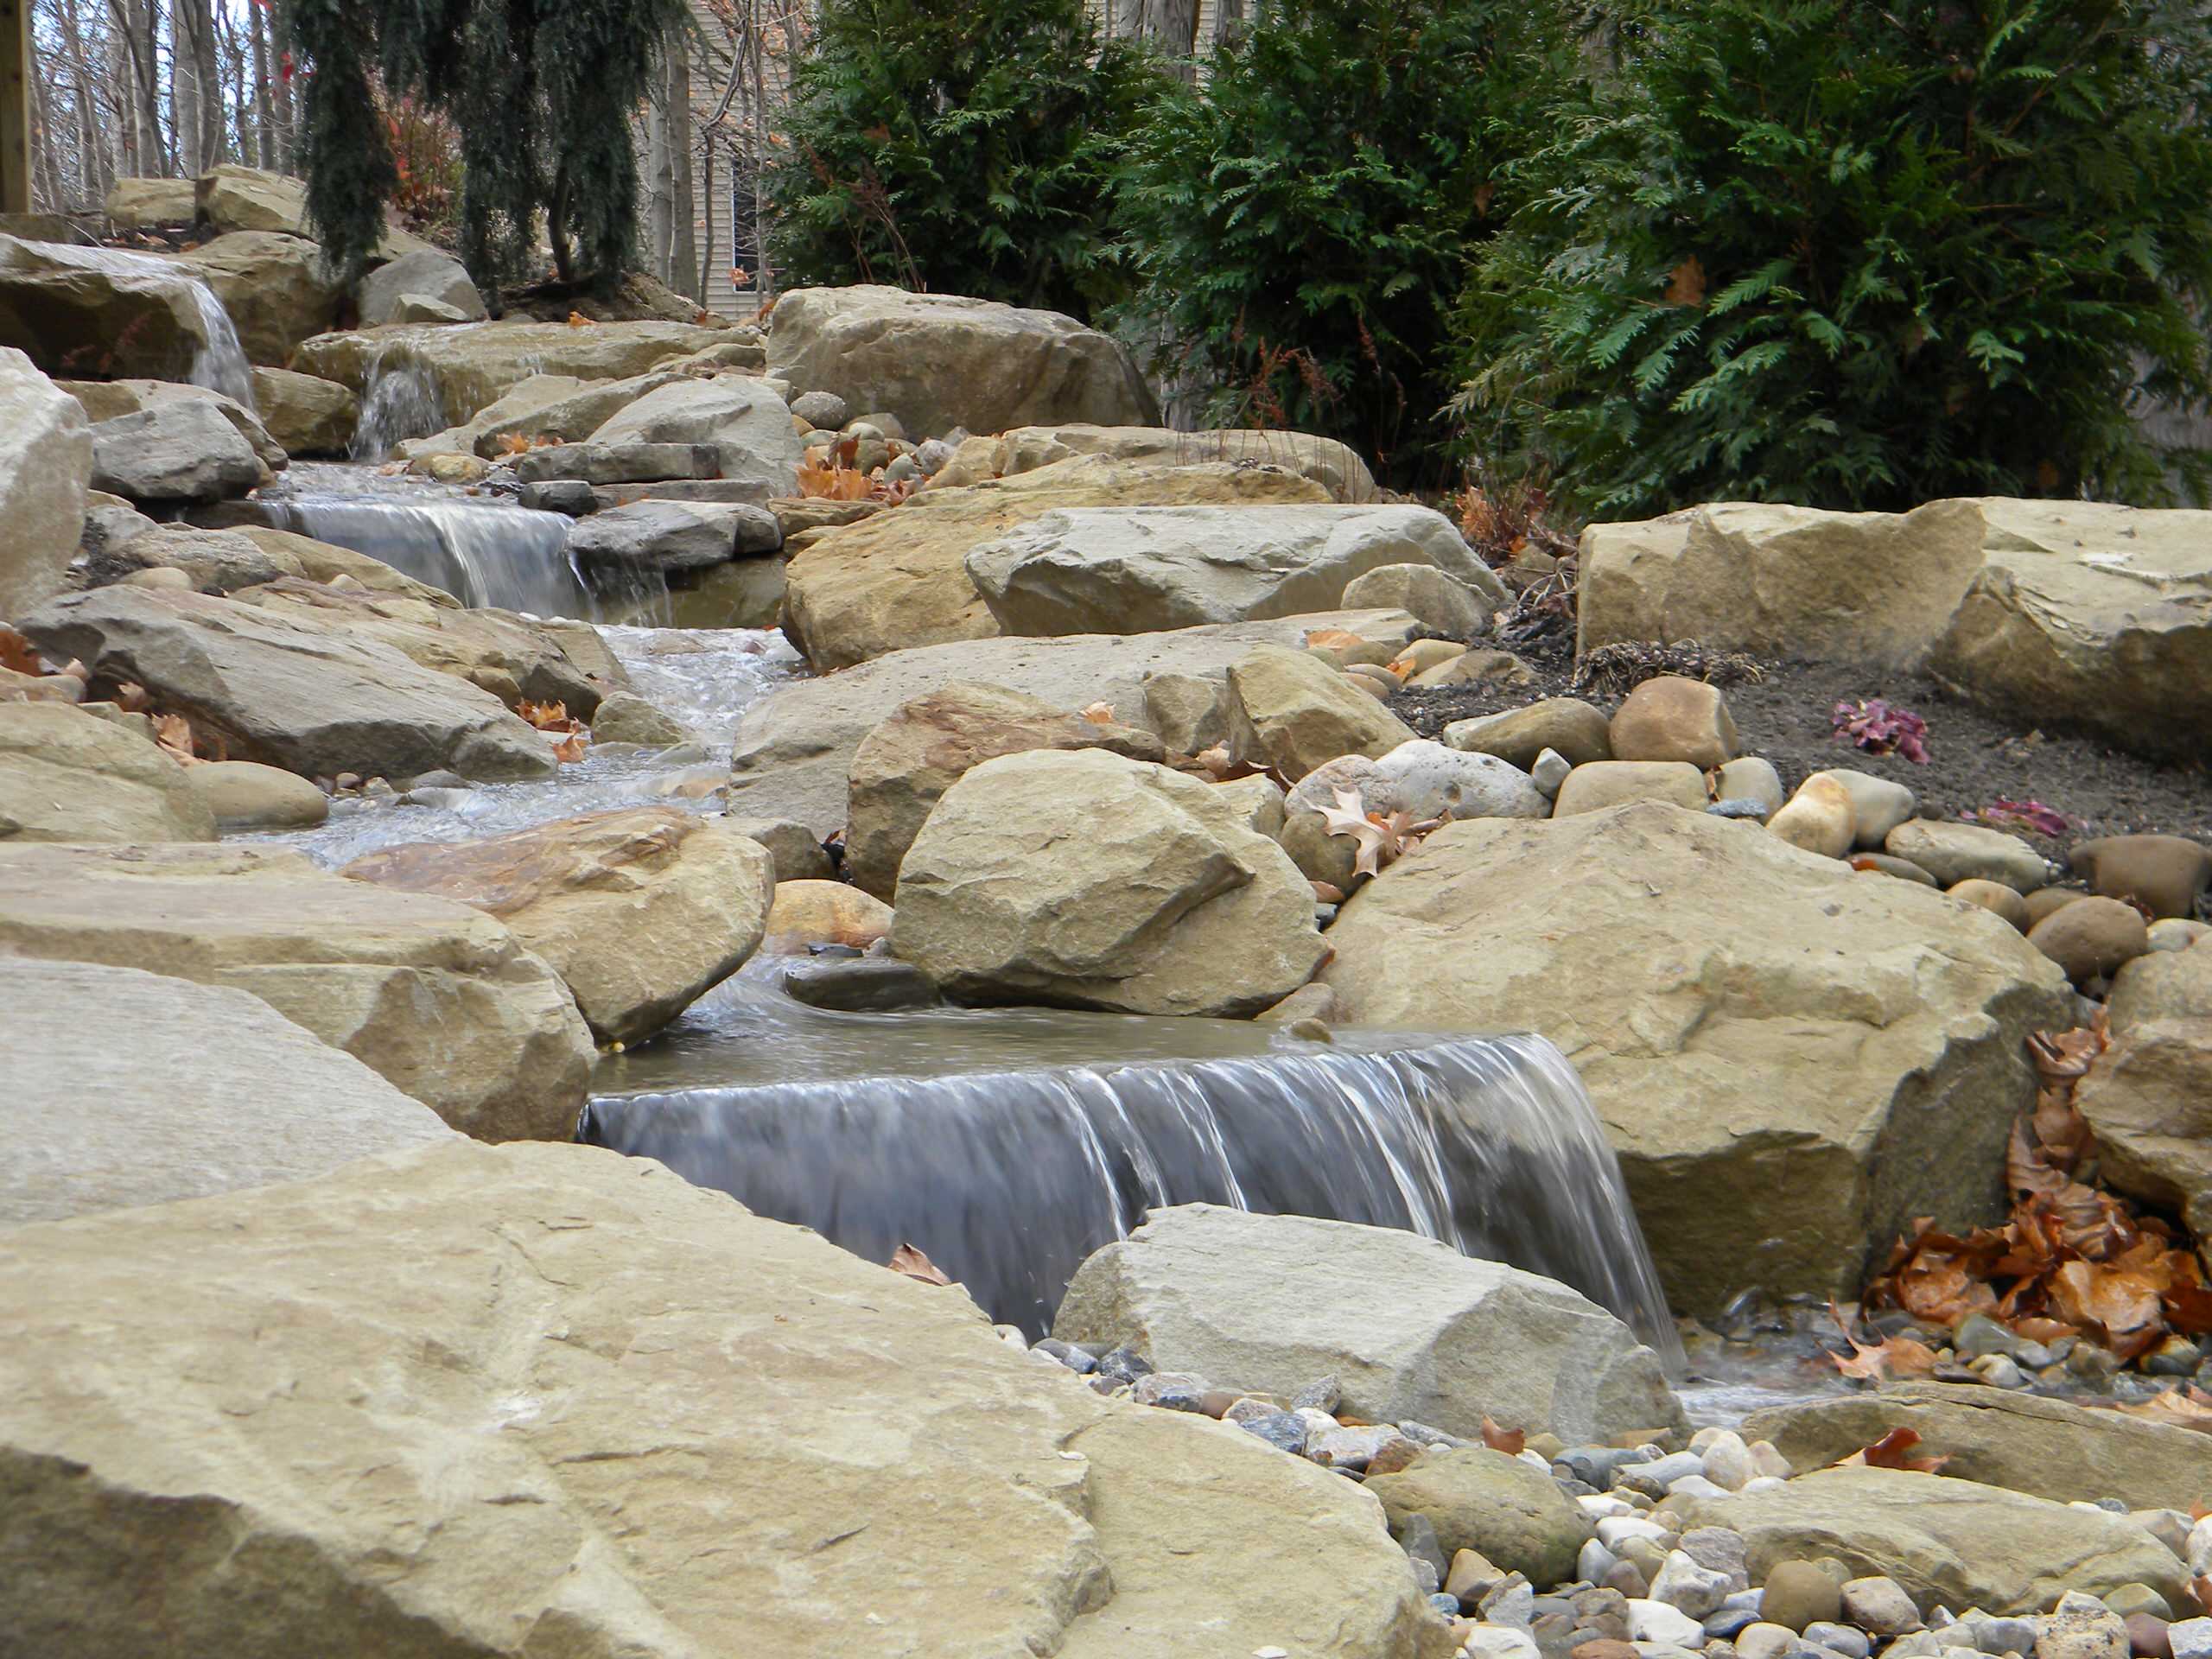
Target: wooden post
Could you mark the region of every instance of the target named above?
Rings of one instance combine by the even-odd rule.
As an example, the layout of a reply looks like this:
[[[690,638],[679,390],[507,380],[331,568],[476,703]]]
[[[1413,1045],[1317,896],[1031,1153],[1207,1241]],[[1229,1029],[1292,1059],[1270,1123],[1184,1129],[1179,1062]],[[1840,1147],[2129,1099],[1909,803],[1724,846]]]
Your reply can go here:
[[[31,105],[29,77],[31,72],[30,0],[0,0],[0,213],[28,213],[31,209]]]

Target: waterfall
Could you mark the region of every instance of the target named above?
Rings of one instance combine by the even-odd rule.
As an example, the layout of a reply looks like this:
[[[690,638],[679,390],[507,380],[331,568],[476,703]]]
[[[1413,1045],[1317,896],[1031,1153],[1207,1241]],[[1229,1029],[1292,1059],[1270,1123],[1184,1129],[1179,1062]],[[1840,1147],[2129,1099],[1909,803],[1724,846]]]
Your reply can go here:
[[[378,349],[367,368],[355,435],[348,452],[353,460],[375,461],[386,458],[402,440],[431,435],[446,429],[447,420],[442,394],[435,378],[410,353],[386,346]]]
[[[598,605],[566,549],[570,521],[556,513],[452,499],[420,498],[405,501],[353,495],[270,500],[265,504],[280,527],[365,554],[416,579],[445,589],[471,607],[495,607],[540,615],[592,618]]]
[[[153,279],[161,285],[182,284],[195,309],[203,339],[184,375],[187,381],[226,396],[250,411],[257,411],[251,368],[228,311],[209,286],[186,266],[149,254],[124,250],[42,243],[36,245],[37,258],[46,263],[137,279]]]
[[[728,1192],[760,1213],[813,1228],[839,1245],[879,1262],[910,1241],[964,1287],[995,1319],[1044,1332],[1070,1276],[1090,1252],[1133,1230],[1147,1209],[1196,1201],[1406,1229],[1567,1282],[1620,1316],[1677,1369],[1681,1350],[1613,1153],[1579,1079],[1557,1050],[1539,1037],[1483,1039],[1400,1039],[1409,1046],[1274,1051],[1253,1057],[703,1086],[594,1096],[584,1109],[579,1139],[663,1162],[693,1182]],[[890,1032],[911,1017],[842,1016]]]

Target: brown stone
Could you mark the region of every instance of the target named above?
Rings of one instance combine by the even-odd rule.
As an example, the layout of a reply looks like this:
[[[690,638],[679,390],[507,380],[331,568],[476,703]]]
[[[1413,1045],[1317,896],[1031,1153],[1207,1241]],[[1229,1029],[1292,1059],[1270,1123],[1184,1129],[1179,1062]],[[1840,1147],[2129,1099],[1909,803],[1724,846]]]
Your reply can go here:
[[[1741,753],[1740,740],[1720,690],[1709,683],[1675,676],[1663,676],[1643,682],[1630,692],[1610,723],[1612,756],[1620,761],[1684,761],[1704,771],[1714,769]]]
[[[2057,911],[2089,895],[2079,889],[2053,887],[2037,890],[2025,895],[2030,929]]]
[[[2088,896],[2034,925],[2029,932],[2030,941],[2063,969],[2077,986],[2098,977],[2109,978],[2126,963],[2150,951],[2146,924],[2134,906],[2113,899]]]
[[[803,880],[778,882],[766,922],[765,950],[785,955],[811,944],[832,944],[865,950],[887,935],[893,915],[891,906],[855,887],[834,880]]]
[[[894,895],[900,861],[938,800],[967,770],[995,756],[1036,749],[1105,748],[1135,760],[1159,761],[1165,757],[1160,741],[1143,729],[1091,720],[1024,693],[980,683],[957,682],[903,704],[862,740],[854,756],[849,783],[846,875],[855,886],[888,902]]]
[[[1974,877],[1957,883],[1947,890],[1950,896],[1994,912],[2024,933],[2031,927],[2029,899],[2007,885]]]
[[[1614,760],[1588,763],[1572,769],[1555,796],[1554,817],[1562,818],[1632,802],[1656,800],[1700,813],[1707,803],[1704,776],[1696,766],[1681,762]]]
[[[1556,751],[1574,766],[1613,760],[1608,718],[1592,705],[1576,698],[1548,698],[1497,715],[1454,722],[1445,729],[1442,741],[1456,749],[1494,754],[1524,771],[1530,769],[1538,757],[1547,747]]]
[[[2212,882],[2212,848],[2180,836],[2144,834],[2098,838],[2076,843],[2070,850],[2072,869],[2086,877],[2095,894],[2148,906],[2155,918],[2192,917],[2196,899]]]

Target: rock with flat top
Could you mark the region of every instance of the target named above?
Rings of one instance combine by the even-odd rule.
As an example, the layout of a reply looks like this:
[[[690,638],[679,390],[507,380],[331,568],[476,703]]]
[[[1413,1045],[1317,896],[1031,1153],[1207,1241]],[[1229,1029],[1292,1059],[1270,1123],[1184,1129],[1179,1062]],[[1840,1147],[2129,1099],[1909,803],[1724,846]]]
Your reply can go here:
[[[169,752],[124,727],[96,717],[65,701],[0,702],[0,846],[16,842],[118,842],[213,840],[216,819],[196,795],[185,769]]]
[[[1344,1477],[1281,1453],[1236,1427],[1106,1399],[1000,1340],[962,1292],[907,1280],[642,1161],[585,1147],[445,1144],[289,1185],[0,1232],[0,1627],[25,1654],[521,1654],[547,1647],[582,1659],[797,1659],[882,1652],[1115,1658],[1210,1649],[1240,1656],[1292,1640],[1310,1659],[1448,1659],[1452,1645],[1369,1498]]]
[[[1326,762],[1349,753],[1378,757],[1412,740],[1412,730],[1338,671],[1307,651],[1261,645],[1229,666],[1230,748],[1236,759],[1300,779]]]
[[[1680,1426],[1684,1419],[1656,1357],[1612,1314],[1561,1283],[1500,1263],[1464,1257],[1445,1244],[1397,1230],[1289,1216],[1259,1216],[1205,1204],[1152,1211],[1135,1233],[1092,1254],[1071,1280],[1055,1319],[1053,1334],[1066,1341],[1129,1348],[1160,1370],[1187,1371],[1287,1398],[1317,1377],[1333,1376],[1341,1389],[1340,1410],[1370,1422],[1426,1422],[1452,1434],[1478,1439],[1485,1415],[1509,1429],[1554,1433],[1571,1444],[1605,1442],[1627,1431]]]
[[[158,404],[94,426],[92,486],[137,503],[207,502],[245,493],[262,482],[265,471],[251,445],[219,411],[204,400],[187,398]]]
[[[0,954],[125,966],[248,992],[425,1103],[453,1127],[486,1139],[569,1136],[593,1055],[588,1031],[556,973],[491,915],[440,898],[374,888],[320,872],[299,854],[260,848],[174,845],[118,847],[0,845]]]
[[[358,1159],[436,1145],[457,1138],[430,1109],[246,992],[111,965],[0,956],[0,1002],[10,1009],[9,1087],[0,1096],[0,1122],[9,1123],[11,1155],[0,1168],[0,1229],[317,1177]]]

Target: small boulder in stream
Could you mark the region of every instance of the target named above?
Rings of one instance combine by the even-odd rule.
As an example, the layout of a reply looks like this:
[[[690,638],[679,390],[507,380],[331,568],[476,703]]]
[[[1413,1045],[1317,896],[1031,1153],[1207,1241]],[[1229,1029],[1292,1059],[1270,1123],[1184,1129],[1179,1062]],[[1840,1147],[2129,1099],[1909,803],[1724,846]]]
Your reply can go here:
[[[582,815],[504,835],[458,843],[428,842],[387,848],[353,861],[340,873],[356,880],[458,900],[496,916],[565,979],[593,1033],[603,1042],[635,1043],[650,1035],[739,967],[760,943],[774,883],[773,859],[761,843],[719,821],[670,806],[643,806]]]
[[[1206,1204],[1155,1210],[1131,1236],[1094,1252],[1075,1275],[1055,1318],[1054,1334],[1064,1340],[1129,1349],[1160,1371],[1190,1372],[1287,1399],[1323,1376],[1336,1379],[1344,1410],[1368,1422],[1420,1421],[1463,1437],[1478,1437],[1486,1416],[1507,1429],[1553,1433],[1571,1444],[1608,1441],[1628,1432],[1681,1428],[1685,1421],[1657,1357],[1613,1314],[1563,1284],[1505,1264],[1462,1256],[1446,1243],[1399,1230],[1287,1215],[1257,1215]]]

